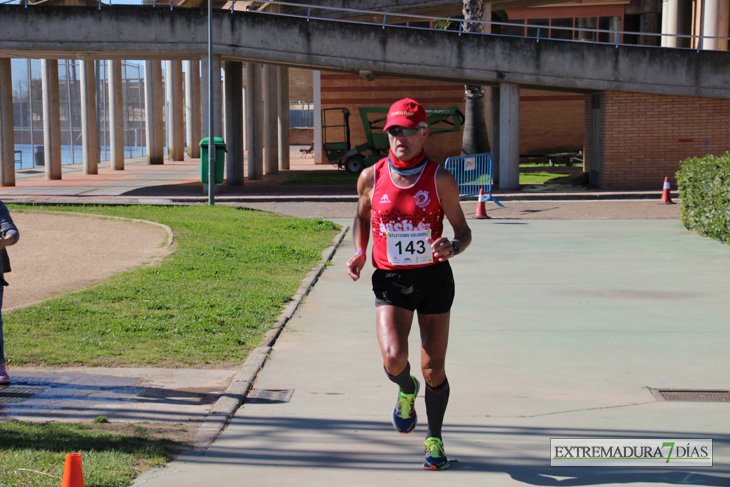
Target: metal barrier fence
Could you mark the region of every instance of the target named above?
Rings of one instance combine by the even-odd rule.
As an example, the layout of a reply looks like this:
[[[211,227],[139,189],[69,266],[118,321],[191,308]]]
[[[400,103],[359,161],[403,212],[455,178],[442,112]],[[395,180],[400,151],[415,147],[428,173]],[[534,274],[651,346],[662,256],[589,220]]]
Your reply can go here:
[[[459,187],[460,197],[464,197],[478,195],[482,189],[487,196],[484,201],[494,201],[498,206],[503,207],[501,203],[491,195],[492,187],[492,159],[490,153],[484,153],[466,156],[452,157],[447,159],[445,165],[446,169],[452,173]]]

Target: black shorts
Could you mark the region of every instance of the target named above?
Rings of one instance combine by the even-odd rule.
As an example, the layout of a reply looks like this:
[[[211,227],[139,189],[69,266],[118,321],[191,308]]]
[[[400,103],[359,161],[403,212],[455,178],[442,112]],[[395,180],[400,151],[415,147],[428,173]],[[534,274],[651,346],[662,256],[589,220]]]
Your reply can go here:
[[[376,307],[387,305],[391,305],[411,311],[417,310],[419,314],[441,314],[450,311],[455,295],[455,287],[452,271],[448,261],[413,269],[389,270],[376,269],[372,277],[372,282]]]

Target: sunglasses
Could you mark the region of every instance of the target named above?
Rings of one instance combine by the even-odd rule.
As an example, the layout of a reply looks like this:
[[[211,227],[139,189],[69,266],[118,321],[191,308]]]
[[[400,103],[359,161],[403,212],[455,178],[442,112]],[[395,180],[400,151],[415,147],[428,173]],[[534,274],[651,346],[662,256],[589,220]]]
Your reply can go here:
[[[392,126],[385,131],[392,136],[396,137],[400,134],[406,137],[409,137],[417,133],[417,132],[422,129],[418,128],[409,129],[398,126]]]

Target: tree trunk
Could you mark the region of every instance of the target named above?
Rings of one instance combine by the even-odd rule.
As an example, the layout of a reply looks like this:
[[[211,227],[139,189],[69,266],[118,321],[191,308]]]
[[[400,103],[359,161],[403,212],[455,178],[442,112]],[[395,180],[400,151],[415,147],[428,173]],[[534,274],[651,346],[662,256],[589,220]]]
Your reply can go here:
[[[483,86],[475,85],[465,85],[465,120],[463,130],[462,148],[461,155],[485,153],[490,151],[490,146],[484,108],[484,97],[485,91]],[[468,22],[472,20],[483,20],[484,6],[482,0],[463,0],[464,32],[483,32],[483,24],[476,22]]]

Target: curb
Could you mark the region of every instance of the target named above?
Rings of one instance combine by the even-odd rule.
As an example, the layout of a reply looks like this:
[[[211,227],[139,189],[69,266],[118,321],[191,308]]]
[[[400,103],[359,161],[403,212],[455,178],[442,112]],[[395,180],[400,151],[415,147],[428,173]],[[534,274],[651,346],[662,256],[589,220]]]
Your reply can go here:
[[[204,204],[208,201],[203,197],[189,197],[185,196],[175,197],[140,197],[136,198],[122,197],[40,197],[34,197],[6,195],[2,200],[7,203],[34,205],[63,205],[67,206],[106,205],[114,206],[155,205],[167,206]],[[615,192],[607,193],[603,192],[585,193],[502,193],[496,192],[491,195],[501,201],[523,202],[540,201],[610,201],[633,200],[660,200],[662,191],[648,192],[641,192]],[[307,202],[322,203],[355,203],[359,200],[357,195],[254,195],[246,196],[217,197],[216,204],[229,205],[251,203],[303,203]],[[478,195],[460,197],[460,202],[466,202],[477,201]],[[672,199],[680,199],[680,194],[675,191],[671,193]]]
[[[194,451],[206,450],[221,433],[238,409],[243,403],[251,387],[267,360],[274,344],[281,331],[292,317],[306,296],[314,286],[327,265],[335,255],[336,251],[349,230],[349,226],[345,226],[339,234],[333,238],[332,245],[323,251],[321,260],[303,279],[292,300],[282,311],[276,322],[266,334],[259,346],[251,352],[242,367],[226,390],[216,402],[208,416],[198,430],[194,442]]]

